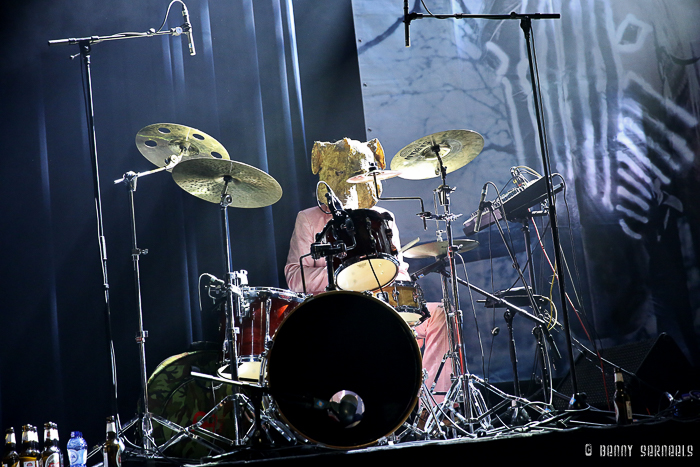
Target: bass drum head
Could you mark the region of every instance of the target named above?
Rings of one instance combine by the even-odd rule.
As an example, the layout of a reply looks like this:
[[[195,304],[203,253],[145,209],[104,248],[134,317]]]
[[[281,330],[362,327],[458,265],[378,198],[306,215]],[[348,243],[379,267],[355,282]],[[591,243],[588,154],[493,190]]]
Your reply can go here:
[[[416,404],[422,379],[420,352],[413,333],[402,318],[389,306],[377,299],[358,292],[337,291],[320,294],[304,302],[283,321],[275,336],[267,361],[267,380],[271,394],[284,421],[304,437],[319,444],[340,449],[367,446],[392,433],[402,425]],[[353,424],[343,424],[329,414],[329,410],[318,406],[345,394],[357,394],[364,408],[360,421]]]
[[[224,398],[232,393],[232,386],[227,384],[216,385],[214,390],[210,389],[211,383],[190,377],[190,370],[214,375],[219,367],[218,361],[220,352],[211,350],[199,350],[175,355],[163,361],[152,374],[147,383],[149,411],[182,427],[187,427],[198,421]],[[236,434],[232,414],[232,402],[227,402],[222,408],[215,412],[203,423],[202,428],[231,439]],[[209,449],[187,437],[185,437],[164,451],[167,456],[192,459],[198,459],[211,454]],[[153,436],[157,445],[161,445],[167,441],[176,433],[172,430],[164,427],[159,422],[153,422]],[[219,446],[226,450],[226,444]]]

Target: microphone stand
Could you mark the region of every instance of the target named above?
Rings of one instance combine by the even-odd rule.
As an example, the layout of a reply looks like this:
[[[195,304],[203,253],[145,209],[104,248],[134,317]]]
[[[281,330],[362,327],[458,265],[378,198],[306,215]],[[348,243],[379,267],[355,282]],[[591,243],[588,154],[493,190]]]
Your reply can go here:
[[[428,15],[414,12],[406,14],[407,9],[405,8],[404,17],[407,39],[405,44],[409,47],[408,32],[411,20],[428,18],[443,19],[477,19],[500,20],[519,20],[526,41],[530,75],[540,148],[547,189],[547,198],[549,205],[549,213],[558,281],[564,332],[566,341],[572,387],[573,392],[569,408],[576,410],[586,408],[585,393],[579,393],[576,375],[571,332],[566,301],[565,273],[561,256],[561,248],[551,175],[550,160],[546,144],[546,135],[542,120],[542,110],[540,106],[540,99],[539,80],[534,63],[531,41],[534,42],[531,33],[532,20],[549,19],[558,19],[562,16],[557,13],[540,13],[520,14],[512,12],[508,15],[476,14],[432,14]]]
[[[116,360],[111,322],[111,307],[110,302],[106,247],[106,239],[104,233],[103,217],[95,123],[91,68],[91,50],[93,44],[112,40],[171,35],[176,36],[182,34],[183,26],[163,31],[156,31],[152,29],[143,33],[121,33],[108,36],[94,36],[78,38],[70,38],[48,41],[48,46],[61,45],[79,45],[79,53],[70,58],[81,57],[86,78],[84,83],[86,100],[88,140],[92,166],[93,186],[93,193],[95,205],[102,275],[103,275],[104,311],[106,327],[106,334],[112,377],[111,411],[115,415],[117,436],[120,437],[122,429],[119,415]],[[188,24],[182,25],[189,28]]]

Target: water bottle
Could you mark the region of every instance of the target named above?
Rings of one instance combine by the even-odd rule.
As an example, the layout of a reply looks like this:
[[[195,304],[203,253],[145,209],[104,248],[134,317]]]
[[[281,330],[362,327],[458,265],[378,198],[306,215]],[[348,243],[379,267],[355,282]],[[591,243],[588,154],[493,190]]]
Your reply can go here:
[[[86,467],[87,449],[87,442],[82,438],[82,433],[78,431],[71,432],[71,437],[67,444],[67,450],[69,459],[70,467]]]

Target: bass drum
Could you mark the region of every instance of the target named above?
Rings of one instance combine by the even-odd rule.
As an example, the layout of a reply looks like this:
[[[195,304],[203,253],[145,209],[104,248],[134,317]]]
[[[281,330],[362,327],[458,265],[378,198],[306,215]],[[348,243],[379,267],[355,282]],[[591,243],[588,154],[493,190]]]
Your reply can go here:
[[[189,374],[192,370],[214,375],[218,368],[220,352],[212,350],[199,350],[184,353],[170,357],[160,363],[147,382],[149,412],[175,423],[181,427],[187,427],[197,422],[223,399],[232,393],[232,386],[227,384],[217,385],[212,389],[212,383],[192,378]],[[232,415],[233,405],[228,401],[222,408],[215,412],[203,423],[202,428],[231,439],[235,436],[235,428]],[[209,449],[187,437],[185,437],[165,450],[166,456],[193,459],[198,459],[211,454]],[[177,433],[154,420],[153,427],[153,436],[157,445],[161,445]],[[220,447],[225,450],[228,446],[223,443]]]
[[[329,447],[344,449],[367,446],[392,433],[402,425],[416,405],[422,380],[421,355],[413,333],[402,317],[392,308],[378,299],[362,293],[346,291],[325,292],[306,300],[283,321],[276,334],[267,357],[267,383],[281,418],[304,438]],[[342,410],[347,400],[359,409],[350,423],[337,420],[348,420],[332,408]]]

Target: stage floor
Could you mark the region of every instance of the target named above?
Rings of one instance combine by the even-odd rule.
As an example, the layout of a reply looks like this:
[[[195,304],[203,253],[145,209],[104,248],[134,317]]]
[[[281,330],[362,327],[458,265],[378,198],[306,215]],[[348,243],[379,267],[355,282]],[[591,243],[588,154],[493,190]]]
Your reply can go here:
[[[452,439],[403,442],[346,450],[337,450],[311,444],[282,447],[242,447],[222,455],[194,460],[166,458],[147,458],[125,452],[124,465],[130,467],[165,465],[228,466],[249,464],[266,466],[285,465],[323,466],[368,465],[393,465],[442,464],[448,461],[490,463],[531,463],[588,462],[614,462],[619,465],[665,462],[674,465],[697,465],[700,454],[700,418],[687,419],[650,417],[622,427],[599,421],[600,414],[585,413],[565,421],[536,426],[532,424],[475,437],[461,437]]]

